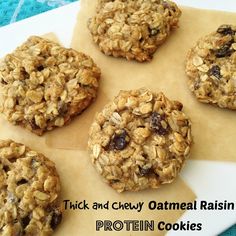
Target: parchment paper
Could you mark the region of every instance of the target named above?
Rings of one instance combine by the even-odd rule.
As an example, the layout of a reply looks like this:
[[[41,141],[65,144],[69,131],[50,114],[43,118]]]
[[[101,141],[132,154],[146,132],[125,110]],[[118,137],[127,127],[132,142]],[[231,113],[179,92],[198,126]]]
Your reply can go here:
[[[157,51],[152,61],[148,63],[141,63],[105,56],[93,42],[90,34],[87,28],[87,20],[94,14],[95,10],[96,1],[92,0],[81,0],[81,8],[75,28],[71,46],[75,49],[83,52],[91,56],[102,70],[102,76],[98,100],[70,125],[52,132],[46,136],[46,141],[48,145],[56,148],[76,149],[85,150],[87,140],[87,131],[95,114],[107,101],[111,99],[122,89],[128,90],[142,87],[146,87],[156,91],[163,91],[169,98],[181,101],[184,105],[184,111],[188,114],[192,121],[193,134],[195,143],[191,153],[191,159],[215,160],[230,161],[236,161],[235,145],[236,135],[236,128],[235,121],[236,111],[231,111],[198,102],[188,89],[187,82],[187,78],[184,72],[186,54],[189,48],[202,36],[215,30],[220,24],[236,22],[236,14],[223,12],[203,10],[181,7],[183,13],[180,19],[180,26]]]

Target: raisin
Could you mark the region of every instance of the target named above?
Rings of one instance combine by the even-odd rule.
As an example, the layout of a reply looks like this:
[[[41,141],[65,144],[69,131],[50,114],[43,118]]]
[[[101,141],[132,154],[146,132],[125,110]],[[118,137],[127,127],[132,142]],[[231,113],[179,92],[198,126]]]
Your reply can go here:
[[[29,216],[27,214],[27,216],[21,219],[21,224],[23,228],[26,228],[28,225],[30,221],[31,220]]]
[[[9,166],[4,165],[3,168],[4,171],[6,172],[10,171],[10,170]]]
[[[149,34],[152,36],[156,36],[159,32],[160,34],[160,30],[157,28],[149,28]]]
[[[217,65],[212,66],[209,70],[208,73],[209,76],[213,75],[214,76],[218,79],[220,79],[222,76],[220,72],[220,67]]]
[[[230,49],[231,46],[234,42],[234,38],[232,36],[231,40],[228,41],[225,45],[227,45]]]
[[[231,56],[232,52],[233,54],[233,50],[231,50],[227,45],[225,45],[219,49],[215,51],[215,56],[218,58],[226,57]]]
[[[51,220],[50,225],[52,229],[54,229],[61,223],[62,217],[62,213],[60,211],[56,210],[54,211],[53,211]]]
[[[68,108],[67,104],[63,103],[65,102],[60,101],[58,104],[58,111],[61,116],[67,115],[65,114],[68,112]]]
[[[233,42],[234,44],[234,40],[233,39],[231,40],[225,44],[220,48],[216,50],[215,51],[215,56],[218,58],[226,57],[231,56],[231,55],[234,51],[235,50],[231,49],[230,48],[232,44]]]
[[[21,73],[24,78],[25,79],[29,79],[30,75],[26,72],[24,68],[23,69]]]
[[[17,185],[21,185],[24,184],[29,182],[27,180],[23,178],[24,179],[19,180],[17,183]]]
[[[144,176],[149,174],[153,172],[152,168],[140,168],[140,170],[139,171],[141,176]]]
[[[160,122],[165,120],[163,115],[158,114],[160,113],[154,112],[153,112],[150,118],[150,126],[153,131],[157,134],[162,135],[164,135],[168,134],[168,125],[167,128],[164,128]]]
[[[2,79],[0,82],[1,84],[6,85],[8,83]]]
[[[44,70],[44,66],[43,65],[39,65],[37,68],[38,71],[40,71]]]
[[[7,160],[12,163],[16,162],[17,159],[14,157],[11,158]]]
[[[110,143],[110,147],[111,149],[122,150],[126,148],[129,142],[129,137],[127,131],[123,129],[121,132],[122,133],[114,134],[113,136]]]
[[[139,125],[136,127],[141,128],[145,128],[145,125]]]
[[[235,34],[235,31],[233,31],[230,25],[222,25],[217,29],[217,33],[219,33],[223,35],[231,35]]]
[[[29,120],[29,123],[32,129],[35,130],[39,128],[39,126],[37,126],[37,125],[34,118],[31,120]]]
[[[149,156],[145,153],[143,153],[142,155],[146,160],[148,157]]]

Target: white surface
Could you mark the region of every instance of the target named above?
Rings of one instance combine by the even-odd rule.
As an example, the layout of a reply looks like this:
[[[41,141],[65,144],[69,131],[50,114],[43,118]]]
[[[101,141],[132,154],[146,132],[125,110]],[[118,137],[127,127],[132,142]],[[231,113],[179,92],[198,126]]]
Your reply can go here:
[[[181,174],[182,177],[195,193],[198,197],[197,201],[204,200],[204,201],[213,202],[216,200],[224,202],[224,200],[236,203],[236,186],[235,182],[236,178],[236,163],[229,163],[205,161],[191,161],[189,160],[187,164],[187,168],[184,168]],[[189,221],[194,223],[198,222],[202,223],[202,229],[200,236],[208,236],[215,235],[220,233],[230,226],[236,223],[236,210],[232,211],[200,211],[187,211],[178,221]],[[169,232],[168,236],[174,236],[179,235],[184,236],[195,235],[199,235],[199,231],[192,232],[188,231],[184,232],[180,231]]]
[[[28,18],[23,20],[0,28],[0,57],[12,51],[18,45],[25,41],[28,36],[33,35],[41,35],[50,32],[54,32],[59,38],[61,43],[66,46],[70,46],[71,38],[73,33],[73,29],[76,21],[76,16],[78,12],[79,8],[79,2],[74,3],[70,4],[45,13]]]
[[[0,58],[12,51],[15,47],[21,43],[29,36],[34,34],[41,35],[50,32],[55,32],[64,46],[69,46],[71,39],[80,3],[76,2],[65,6],[24,20],[4,27],[0,28]],[[236,178],[236,164],[234,163],[211,162],[205,161],[189,161],[181,174],[183,178],[197,195],[199,200],[210,200],[208,201],[222,200],[235,201],[236,197],[236,186],[235,182]],[[183,235],[184,236],[194,235],[209,236],[216,235],[236,222],[236,211],[188,211],[179,219],[183,221],[201,222],[203,225],[203,230],[194,232],[188,231],[184,232],[180,231],[169,232],[169,236]],[[221,10],[236,11],[236,1],[234,0],[217,1],[211,0],[174,0],[179,4],[195,7]]]

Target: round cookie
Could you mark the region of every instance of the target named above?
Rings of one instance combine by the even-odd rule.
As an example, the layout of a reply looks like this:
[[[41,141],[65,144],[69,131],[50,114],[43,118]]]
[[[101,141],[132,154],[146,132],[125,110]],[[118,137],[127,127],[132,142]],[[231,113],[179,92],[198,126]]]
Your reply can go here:
[[[16,143],[10,139],[5,141],[0,141],[0,223],[0,235],[5,236],[14,236],[12,235],[24,236],[51,235],[54,230],[61,221],[62,217],[62,214],[58,207],[58,197],[60,190],[60,182],[59,177],[56,171],[54,163],[49,160],[41,154],[31,150],[23,144]]]
[[[6,56],[0,64],[0,92],[1,96],[0,103],[0,110],[11,123],[22,126],[39,135],[46,131],[51,130],[54,128],[63,126],[69,122],[71,118],[80,113],[88,107],[96,97],[100,75],[100,70],[89,56],[71,49],[66,49],[55,43],[39,37],[31,36],[23,45],[19,47],[12,53]]]
[[[94,41],[99,47],[101,51],[107,55],[111,55],[115,57],[124,57],[129,60],[134,59],[140,62],[149,61],[151,60],[154,53],[159,45],[163,43],[166,38],[170,34],[171,30],[177,28],[179,19],[181,12],[177,5],[171,1],[167,0],[137,0],[139,1],[131,0],[100,0],[97,8],[96,15],[88,20],[88,27],[92,35]]]
[[[191,122],[182,111],[183,105],[179,102],[175,101],[171,101],[162,93],[155,93],[145,89],[138,89],[140,90],[121,91],[115,99],[104,107],[102,111],[96,115],[95,120],[90,128],[88,146],[91,153],[92,161],[96,169],[110,186],[119,192],[127,190],[133,191],[137,191],[148,188],[159,188],[162,184],[171,183],[177,176],[189,154],[192,142],[191,131]]]
[[[189,51],[187,56],[186,71],[188,78],[188,83],[191,90],[200,102],[208,103],[216,105],[222,108],[236,109],[236,33],[236,26],[230,25],[221,25],[216,31],[198,40],[195,46]]]

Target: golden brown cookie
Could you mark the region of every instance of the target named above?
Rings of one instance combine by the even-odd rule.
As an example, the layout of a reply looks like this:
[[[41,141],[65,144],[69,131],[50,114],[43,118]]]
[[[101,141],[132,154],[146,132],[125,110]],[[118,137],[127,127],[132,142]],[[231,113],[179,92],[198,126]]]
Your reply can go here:
[[[39,135],[46,131],[54,129],[56,127],[61,127],[70,122],[71,118],[77,115],[87,108],[93,101],[97,95],[98,85],[100,77],[100,70],[89,56],[71,49],[66,49],[55,43],[39,37],[31,36],[23,45],[19,47],[12,53],[6,56],[0,64],[0,110],[11,123],[22,126]]]
[[[236,26],[230,25],[222,25],[214,32],[201,38],[192,49],[188,52],[186,66],[186,72],[188,76],[188,82],[190,89],[199,101],[216,105],[222,108],[236,109],[236,34]]]
[[[111,55],[115,57],[124,57],[129,60],[134,59],[140,62],[151,60],[154,53],[159,45],[163,43],[173,29],[177,28],[179,19],[181,12],[177,5],[171,1],[167,0],[100,0],[97,7],[96,15],[89,20],[88,27],[92,35],[94,41],[99,47],[101,51],[107,55]]]
[[[28,236],[51,235],[59,223],[61,222],[62,216],[58,203],[58,197],[60,190],[60,181],[54,163],[41,154],[34,151],[22,144],[9,140],[4,141],[0,141],[0,223],[0,236]]]
[[[110,186],[119,192],[127,190],[133,191],[137,191],[148,188],[159,188],[162,184],[171,183],[177,176],[189,154],[192,142],[191,131],[191,122],[182,110],[183,106],[180,102],[175,101],[171,101],[162,93],[158,93],[152,92],[146,89],[138,89],[140,90],[121,91],[115,99],[104,107],[102,111],[98,113],[90,129],[88,146],[91,153],[92,161],[96,169],[99,173]]]

